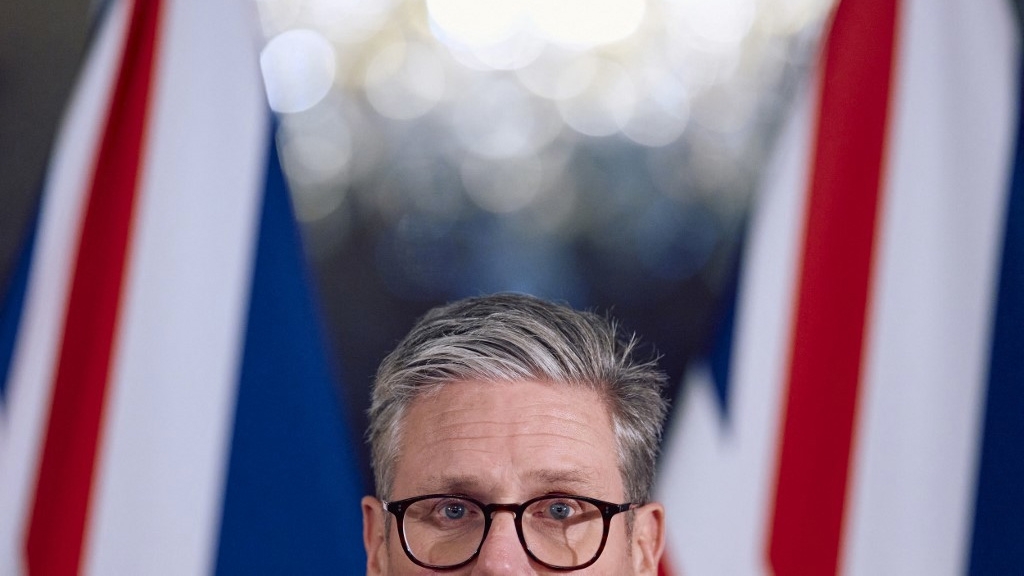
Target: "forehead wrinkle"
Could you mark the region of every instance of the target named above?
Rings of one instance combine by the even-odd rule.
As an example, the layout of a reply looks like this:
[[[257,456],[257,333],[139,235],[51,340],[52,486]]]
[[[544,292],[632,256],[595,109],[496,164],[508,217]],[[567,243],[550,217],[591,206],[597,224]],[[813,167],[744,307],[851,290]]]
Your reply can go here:
[[[595,471],[580,467],[573,467],[564,469],[544,468],[531,469],[521,474],[529,485],[537,486],[536,493],[524,495],[524,498],[531,498],[546,493],[545,488],[562,489],[556,491],[564,491],[581,495],[597,489],[593,479]],[[417,485],[420,493],[446,493],[479,496],[493,491],[498,481],[471,474],[432,474]]]
[[[540,437],[549,436],[577,441],[582,438],[571,434],[575,432],[585,432],[582,436],[591,445],[595,445],[593,441],[602,436],[601,431],[593,422],[581,419],[567,410],[554,413],[539,410],[531,412],[517,411],[514,419],[474,418],[467,419],[458,417],[463,414],[476,415],[477,409],[472,407],[466,408],[445,408],[438,413],[435,422],[436,429],[445,440],[476,440],[495,437],[527,436],[532,435]],[[554,421],[566,427],[564,434],[559,432],[545,432],[537,428],[544,428]],[[481,429],[489,429],[493,432],[489,434],[480,434],[474,432]]]
[[[601,449],[601,445],[590,437],[580,438],[569,433],[545,432],[522,430],[511,432],[482,433],[470,426],[463,425],[441,426],[442,431],[452,431],[448,434],[439,434],[429,442],[434,443],[443,443],[455,441],[464,442],[472,442],[496,438],[501,439],[533,438],[531,439],[553,441],[566,440],[575,444],[582,444]],[[485,448],[474,446],[465,449],[487,451]],[[579,449],[576,445],[573,449]]]

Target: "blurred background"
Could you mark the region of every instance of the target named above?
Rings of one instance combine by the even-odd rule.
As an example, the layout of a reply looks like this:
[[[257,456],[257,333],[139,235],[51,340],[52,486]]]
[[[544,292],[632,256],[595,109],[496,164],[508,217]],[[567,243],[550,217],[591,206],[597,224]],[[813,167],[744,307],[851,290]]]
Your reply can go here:
[[[522,291],[612,313],[655,348],[675,385],[690,359],[703,348],[718,314],[722,292],[732,283],[740,232],[778,127],[811,63],[830,0],[587,0],[509,3],[498,0],[261,0],[257,2],[265,43],[260,59],[271,108],[279,114],[278,145],[316,279],[355,434],[364,429],[369,382],[379,361],[427,308],[457,298],[504,290]],[[0,203],[0,272],[6,281],[13,257],[26,232],[49,147],[98,6],[87,2],[10,0],[4,3],[0,52]]]

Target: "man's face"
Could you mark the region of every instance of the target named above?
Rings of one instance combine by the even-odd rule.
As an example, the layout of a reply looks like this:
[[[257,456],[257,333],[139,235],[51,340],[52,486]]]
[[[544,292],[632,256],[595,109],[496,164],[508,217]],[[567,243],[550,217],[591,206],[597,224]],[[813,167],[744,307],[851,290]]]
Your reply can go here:
[[[535,497],[553,493],[573,494],[616,503],[626,502],[610,417],[596,392],[564,386],[530,382],[503,383],[467,382],[448,384],[435,395],[415,401],[405,416],[400,454],[396,464],[392,501],[428,494],[460,494],[487,503],[520,503]],[[663,543],[663,509],[655,503],[636,510],[632,538],[627,533],[627,513],[613,516],[606,545],[596,564],[572,574],[600,575],[656,574]],[[529,559],[519,541],[511,512],[496,512],[478,557],[465,567],[445,574],[539,574],[554,573]],[[364,537],[368,555],[368,574],[427,574],[432,572],[411,562],[402,549],[394,516],[388,524],[390,535],[385,539],[383,510],[378,500],[368,497],[363,499]]]

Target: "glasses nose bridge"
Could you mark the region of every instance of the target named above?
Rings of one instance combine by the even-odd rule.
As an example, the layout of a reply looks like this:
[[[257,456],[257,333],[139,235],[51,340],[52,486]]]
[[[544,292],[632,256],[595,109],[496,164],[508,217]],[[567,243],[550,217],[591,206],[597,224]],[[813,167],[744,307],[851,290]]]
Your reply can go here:
[[[504,504],[500,503],[494,503],[484,506],[484,512],[487,517],[493,519],[495,513],[500,512],[507,512],[512,514],[514,518],[519,518],[521,515],[521,511],[522,505],[513,503]]]
[[[491,527],[495,519],[495,515],[500,512],[506,512],[511,513],[515,532],[519,539],[525,547],[522,532],[522,512],[524,508],[523,504],[509,503],[494,503],[483,506],[483,510],[485,519],[485,528],[482,541],[486,540],[491,531]]]

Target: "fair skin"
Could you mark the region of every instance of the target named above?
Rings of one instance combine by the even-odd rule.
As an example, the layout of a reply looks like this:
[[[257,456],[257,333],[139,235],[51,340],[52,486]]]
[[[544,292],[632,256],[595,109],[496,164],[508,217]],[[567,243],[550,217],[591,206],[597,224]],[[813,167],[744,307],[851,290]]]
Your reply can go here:
[[[596,392],[540,382],[497,383],[472,381],[447,384],[437,394],[416,400],[404,417],[404,430],[391,498],[397,500],[430,493],[461,493],[487,503],[517,503],[548,493],[571,493],[617,503],[626,502],[610,417]],[[582,576],[656,575],[664,544],[664,509],[654,502],[635,509],[632,535],[627,534],[627,513],[613,516],[606,546],[596,564],[570,574]],[[497,512],[478,557],[465,567],[444,574],[494,575],[499,574],[531,575],[556,573],[530,560],[519,541],[511,512]],[[393,576],[435,573],[412,563],[402,550],[394,518],[388,523],[390,534],[385,536],[384,512],[380,501],[367,495],[362,502],[368,576]]]

